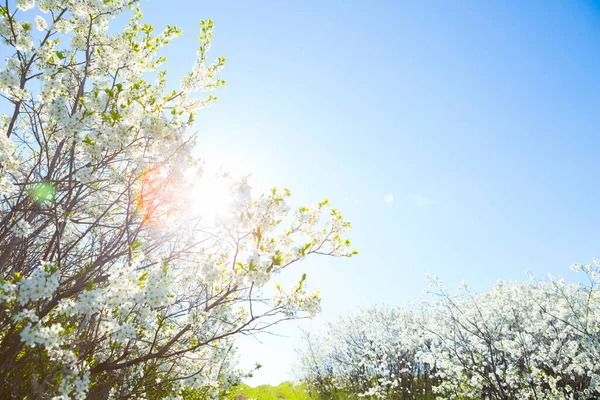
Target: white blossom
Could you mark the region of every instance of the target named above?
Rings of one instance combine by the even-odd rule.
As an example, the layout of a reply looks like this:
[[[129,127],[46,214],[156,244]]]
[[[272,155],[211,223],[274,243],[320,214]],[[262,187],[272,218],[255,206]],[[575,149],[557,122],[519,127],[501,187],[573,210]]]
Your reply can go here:
[[[38,31],[43,31],[47,29],[47,25],[46,21],[42,16],[38,15],[35,18],[34,23],[35,21],[35,25]]]
[[[287,203],[291,191],[276,189],[262,195],[252,190],[248,177],[223,174],[219,190],[223,192],[218,201],[200,201],[218,192],[215,187],[197,191],[203,174],[185,174],[202,164],[194,154],[193,123],[197,112],[217,99],[208,92],[225,84],[217,77],[225,59],[208,60],[213,21],[202,21],[196,60],[177,91],[160,70],[164,60],[159,50],[182,32],[172,25],[157,33],[146,23],[136,1],[117,0],[103,1],[17,0],[0,19],[0,31],[8,58],[0,73],[0,92],[15,108],[0,117],[0,218],[7,223],[0,227],[0,279],[0,335],[8,346],[0,348],[0,356],[8,360],[0,365],[0,391],[43,398],[78,399],[101,396],[97,392],[105,383],[114,397],[136,397],[139,386],[172,388],[171,393],[146,395],[176,399],[187,389],[201,389],[215,398],[245,375],[236,366],[234,337],[289,318],[313,316],[320,310],[319,292],[308,292],[303,281],[268,298],[265,294],[275,274],[310,256],[321,255],[348,257],[354,254],[345,236],[351,225],[325,200],[292,212]],[[114,20],[129,21],[119,32],[109,25]],[[35,14],[33,25],[21,17]],[[211,223],[203,215],[216,214]],[[219,213],[209,209],[217,204]],[[32,25],[43,34],[32,32]]]

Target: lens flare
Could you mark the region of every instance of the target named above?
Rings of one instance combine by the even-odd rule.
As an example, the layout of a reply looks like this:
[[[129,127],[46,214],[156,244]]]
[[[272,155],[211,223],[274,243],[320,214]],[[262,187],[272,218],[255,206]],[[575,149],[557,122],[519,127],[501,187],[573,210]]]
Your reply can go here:
[[[168,170],[161,165],[146,168],[140,175],[140,186],[136,196],[137,209],[141,214],[143,221],[151,225],[156,226],[165,221],[181,207],[177,200],[177,188],[175,184],[175,180]]]
[[[41,205],[46,202],[50,202],[54,201],[56,194],[56,190],[54,186],[50,183],[45,181],[43,181],[36,184],[30,193],[31,198],[37,203]]]

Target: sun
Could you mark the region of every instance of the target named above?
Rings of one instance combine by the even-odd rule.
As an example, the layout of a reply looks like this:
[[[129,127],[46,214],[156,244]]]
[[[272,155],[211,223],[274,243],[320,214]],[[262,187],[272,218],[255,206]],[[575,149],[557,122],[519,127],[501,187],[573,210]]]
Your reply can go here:
[[[181,216],[190,221],[200,221],[200,227],[209,228],[228,223],[232,219],[234,202],[240,200],[240,183],[235,180],[243,176],[240,166],[235,160],[220,153],[210,152],[203,156],[200,165],[188,168],[183,171],[183,179],[177,178],[178,174],[174,175],[169,168],[159,165],[144,170],[139,176],[140,186],[136,193],[137,208],[145,222],[151,226],[158,227],[162,226],[170,220],[178,220]]]
[[[202,172],[198,174],[198,169],[194,168],[188,173],[192,173],[196,175],[193,179],[192,189],[189,194],[189,202],[192,214],[201,218],[201,224],[204,226],[214,226],[223,221],[229,216],[233,197],[231,193],[229,180],[226,172],[219,170],[215,170],[214,166],[208,167],[206,165],[202,167]]]
[[[206,165],[199,167],[190,167],[184,171],[184,180],[177,179],[165,168],[160,165],[145,169],[139,176],[140,186],[136,193],[136,201],[137,209],[145,223],[154,227],[160,227],[179,215],[191,221],[199,219],[202,227],[213,227],[228,220],[233,197],[231,190],[232,181],[228,173],[221,168],[217,169],[214,164]]]
[[[232,208],[237,197],[234,187],[235,180],[243,176],[244,168],[240,159],[230,154],[210,149],[201,154],[202,165],[198,168],[194,168],[187,171],[189,181],[193,183],[189,201],[193,213],[201,218],[201,225],[210,227],[223,223],[227,223],[232,216]]]

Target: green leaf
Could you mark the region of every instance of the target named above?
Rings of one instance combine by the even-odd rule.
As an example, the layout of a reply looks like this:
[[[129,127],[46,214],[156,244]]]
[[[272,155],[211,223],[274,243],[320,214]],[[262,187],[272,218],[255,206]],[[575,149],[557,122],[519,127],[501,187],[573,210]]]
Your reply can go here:
[[[132,245],[130,247],[131,252],[135,252],[136,251],[142,246],[142,242],[138,239],[136,239]]]
[[[276,254],[272,259],[273,265],[278,266],[280,266],[282,262],[282,257],[278,254]]]
[[[116,122],[122,119],[122,115],[117,112],[118,111],[114,110],[115,109],[109,111],[110,116],[114,122]]]
[[[96,141],[95,140],[91,140],[87,134],[86,134],[83,139],[83,143],[88,145],[92,145],[92,146],[96,145]]]
[[[301,252],[301,253],[303,257],[306,256],[306,251],[312,246],[312,242],[308,242],[302,247]]]
[[[262,235],[260,227],[259,227],[254,231],[253,230],[252,234],[255,238],[258,244],[262,239]]]

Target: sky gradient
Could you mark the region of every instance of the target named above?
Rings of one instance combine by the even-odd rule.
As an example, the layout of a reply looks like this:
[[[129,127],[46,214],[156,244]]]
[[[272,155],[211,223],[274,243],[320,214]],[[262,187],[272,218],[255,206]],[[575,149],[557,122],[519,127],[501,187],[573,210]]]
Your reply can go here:
[[[323,311],[316,319],[278,326],[273,332],[283,336],[265,336],[241,341],[241,362],[246,369],[256,361],[265,365],[249,383],[278,383],[289,378],[299,336],[298,326],[316,332],[338,316],[373,303],[400,305],[423,295],[425,271],[438,276],[452,289],[464,278],[478,291],[488,290],[496,280],[526,280],[525,268],[542,277],[548,273],[573,277],[567,267],[573,263],[587,263],[600,254],[599,170],[597,166],[600,147],[600,4],[586,1],[324,1],[197,2],[144,0],[141,7],[150,23],[160,30],[166,23],[180,25],[185,32],[165,52],[172,82],[192,68],[200,19],[212,18],[216,25],[211,55],[228,58],[221,76],[228,84],[217,92],[219,102],[201,113],[197,126],[200,136],[198,153],[254,175],[251,184],[258,190],[280,185],[291,188],[295,205],[308,204],[327,196],[354,225],[350,236],[361,255],[349,260],[325,258],[303,262],[278,281],[296,280],[306,271],[309,288],[321,290]]]

